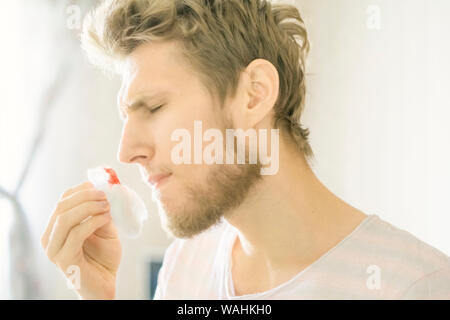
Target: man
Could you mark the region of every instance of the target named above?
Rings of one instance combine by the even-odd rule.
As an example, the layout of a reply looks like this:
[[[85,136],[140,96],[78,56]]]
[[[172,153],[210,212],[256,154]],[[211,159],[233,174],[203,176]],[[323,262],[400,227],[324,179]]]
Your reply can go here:
[[[154,197],[158,202],[164,229],[177,238],[167,250],[159,277],[155,299],[391,299],[450,298],[450,262],[446,255],[372,214],[367,215],[339,199],[320,182],[309,167],[308,161],[313,155],[308,140],[308,131],[300,125],[305,95],[305,60],[309,45],[305,27],[297,9],[288,5],[275,5],[263,0],[180,0],[176,1],[158,0],[104,1],[85,21],[82,40],[85,49],[94,62],[120,72],[123,80],[118,99],[124,124],[118,158],[123,163],[138,164],[144,178],[152,185]],[[114,298],[116,275],[121,255],[120,245],[115,228],[106,212],[109,208],[97,206],[105,196],[96,193],[88,182],[66,192],[61,199],[43,236],[42,242],[50,259],[63,270],[74,263],[90,281],[82,280],[78,293],[83,298]],[[184,139],[200,135],[206,147]],[[275,161],[279,162],[275,170],[263,171]],[[243,137],[236,133],[239,129],[247,135]],[[92,214],[87,223],[80,222]],[[250,143],[255,136],[258,143]],[[255,154],[258,160],[250,161]]]

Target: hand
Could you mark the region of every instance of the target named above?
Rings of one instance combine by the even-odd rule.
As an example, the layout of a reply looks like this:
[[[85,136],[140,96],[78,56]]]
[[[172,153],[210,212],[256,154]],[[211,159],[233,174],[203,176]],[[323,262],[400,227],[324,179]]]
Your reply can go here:
[[[74,289],[82,299],[115,299],[116,276],[121,258],[122,250],[117,230],[113,223],[109,212],[110,208],[104,193],[96,189],[92,183],[86,182],[68,190],[62,195],[51,216],[46,229],[41,238],[41,243],[49,259],[67,276],[66,272],[70,266],[76,266],[80,276],[79,287]]]

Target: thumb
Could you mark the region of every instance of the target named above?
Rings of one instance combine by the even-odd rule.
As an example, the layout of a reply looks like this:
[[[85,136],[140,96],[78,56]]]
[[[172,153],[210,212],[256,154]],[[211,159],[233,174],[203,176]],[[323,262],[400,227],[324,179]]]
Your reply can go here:
[[[97,229],[97,230],[93,233],[99,237],[108,239],[109,238],[118,238],[118,232],[116,227],[114,224],[113,220],[111,219],[109,222]]]

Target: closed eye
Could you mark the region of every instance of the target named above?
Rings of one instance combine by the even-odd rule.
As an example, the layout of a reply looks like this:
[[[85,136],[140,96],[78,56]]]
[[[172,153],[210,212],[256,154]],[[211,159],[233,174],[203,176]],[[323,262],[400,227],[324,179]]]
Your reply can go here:
[[[154,113],[162,107],[164,105],[161,105],[157,107],[150,109],[152,108],[147,108],[147,111],[153,114]]]

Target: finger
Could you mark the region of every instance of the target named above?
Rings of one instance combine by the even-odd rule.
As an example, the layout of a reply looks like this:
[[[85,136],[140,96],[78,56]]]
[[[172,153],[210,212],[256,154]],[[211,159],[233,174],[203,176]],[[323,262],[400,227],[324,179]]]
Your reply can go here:
[[[96,230],[94,234],[99,237],[105,239],[117,239],[118,237],[118,231],[112,219],[111,221],[97,230]]]
[[[98,229],[85,240],[82,247],[83,253],[90,257],[93,257],[104,266],[111,270],[115,269],[120,261],[121,251],[121,246],[119,237],[113,239],[100,237],[96,235],[99,229],[105,228],[105,225]],[[106,251],[105,248],[110,248]],[[109,221],[106,225],[110,224]]]
[[[46,247],[48,243],[48,239],[54,224],[55,216],[58,212],[57,207],[56,207],[53,212],[53,213],[49,218],[46,229],[43,234],[41,238],[41,244],[44,248]],[[67,190],[60,196],[57,206],[62,199],[64,199],[69,196],[78,191],[82,190],[86,188],[94,188],[93,184],[89,182],[83,182],[78,185]]]
[[[92,201],[106,201],[107,199],[106,195],[103,191],[93,188],[82,190],[73,194],[61,201],[58,205],[58,210],[59,214],[63,213],[72,209],[80,205],[85,202]],[[58,212],[55,216],[55,219],[58,215]]]
[[[71,229],[78,225],[90,216],[94,216],[103,213],[108,212],[109,206],[106,201],[88,201],[90,202],[85,202],[78,206],[62,214],[57,217],[51,234],[49,238],[49,242],[46,249],[47,255],[51,260],[62,247]]]
[[[41,244],[45,250],[46,246],[47,247],[50,235],[57,217],[61,214],[79,205],[84,202],[88,201],[101,200],[106,200],[106,195],[101,191],[94,188],[90,188],[88,189],[82,189],[74,192],[67,196],[62,200],[58,203],[53,213],[41,238]],[[79,186],[73,190],[83,186],[85,187],[90,186],[86,183]]]
[[[84,182],[74,187],[70,188],[63,193],[60,197],[60,201],[61,200],[79,191],[86,189],[91,189],[96,187],[89,181],[88,182]]]
[[[80,252],[86,239],[90,237],[97,229],[101,227],[107,223],[111,220],[111,215],[108,213],[94,216],[81,224],[73,228],[70,232],[62,248],[58,254],[58,260],[69,261]]]

